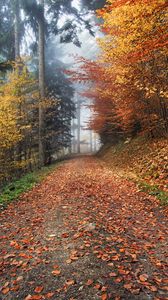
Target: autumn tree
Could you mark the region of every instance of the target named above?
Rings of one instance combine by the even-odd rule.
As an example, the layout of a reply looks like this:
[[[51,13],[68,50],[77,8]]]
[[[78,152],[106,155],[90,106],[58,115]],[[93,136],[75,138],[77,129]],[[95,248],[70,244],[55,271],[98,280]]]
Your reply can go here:
[[[19,170],[26,170],[31,165],[32,161],[32,155],[33,139],[35,138],[32,133],[38,125],[34,120],[36,119],[35,112],[37,109],[37,93],[35,81],[28,72],[26,67],[22,67],[22,71],[18,70],[18,64],[14,69],[12,73],[8,75],[8,80],[1,85],[0,90],[0,154],[1,168],[0,173],[3,180],[2,176],[8,178],[12,173],[16,175]],[[18,154],[18,145],[21,145],[22,152]]]
[[[146,134],[151,137],[164,136],[168,134],[167,96],[167,78],[166,74],[167,34],[167,4],[164,0],[154,1],[131,1],[109,0],[103,9],[98,11],[98,15],[103,21],[101,28],[104,33],[104,37],[97,40],[100,46],[101,52],[96,61],[90,61],[83,58],[77,58],[77,70],[72,70],[67,72],[73,81],[91,82],[93,87],[85,92],[85,96],[93,100],[92,108],[95,113],[91,123],[92,128],[99,133],[103,142],[111,140],[114,142],[120,139],[141,134]]]
[[[167,34],[167,2],[163,0],[155,1],[141,1],[137,2],[131,1],[121,1],[108,1],[106,6],[98,12],[100,17],[104,20],[102,28],[106,36],[98,41],[102,50],[101,60],[106,66],[106,73],[108,77],[112,76],[115,72],[116,76],[115,81],[116,85],[120,86],[120,93],[115,96],[120,99],[120,103],[119,109],[124,125],[130,124],[132,118],[140,122],[143,132],[147,132],[152,136],[167,134],[167,97],[166,86],[167,78],[166,74]],[[126,108],[131,112],[128,114],[124,113]]]

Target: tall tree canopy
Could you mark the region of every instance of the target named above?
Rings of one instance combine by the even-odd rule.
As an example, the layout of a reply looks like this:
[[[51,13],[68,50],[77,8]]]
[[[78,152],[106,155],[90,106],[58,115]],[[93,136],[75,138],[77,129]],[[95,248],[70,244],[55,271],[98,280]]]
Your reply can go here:
[[[73,71],[69,72],[73,80],[77,80],[85,82],[93,82],[93,87],[84,94],[93,99],[93,103],[92,107],[95,113],[95,118],[91,121],[92,126],[101,136],[103,141],[107,139],[112,139],[116,142],[116,136],[120,138],[134,135],[138,133],[151,135],[151,137],[167,135],[168,131],[167,82],[167,32],[168,28],[167,17],[167,1],[163,0],[141,1],[108,0],[104,8],[98,10],[98,16],[102,21],[101,28],[104,33],[104,37],[98,40],[101,51],[99,58],[94,62],[86,60],[82,58],[78,60],[80,66],[77,72]]]

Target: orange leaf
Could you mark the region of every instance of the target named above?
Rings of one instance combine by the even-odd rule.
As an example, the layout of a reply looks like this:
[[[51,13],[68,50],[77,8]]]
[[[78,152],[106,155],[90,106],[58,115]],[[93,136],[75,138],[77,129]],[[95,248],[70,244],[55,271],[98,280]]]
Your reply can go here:
[[[116,278],[115,281],[116,283],[120,283],[122,280],[122,278],[120,277]]]
[[[54,265],[53,268],[54,269],[58,269],[60,267],[58,265]]]
[[[61,271],[59,270],[56,270],[52,271],[52,273],[55,277],[56,276],[60,275]]]
[[[33,295],[29,295],[23,300],[41,300],[42,299],[42,295],[35,295],[31,296]]]
[[[66,283],[68,286],[73,285],[74,285],[75,281],[73,280],[67,280]]]
[[[148,275],[147,274],[143,274],[139,276],[140,281],[143,282],[147,281],[148,277]]]
[[[153,285],[149,286],[148,285],[148,289],[149,289],[153,292],[157,292],[157,290],[158,290],[156,286],[151,286]]]
[[[108,276],[112,277],[116,277],[118,275],[116,273],[112,272],[108,274],[110,275]]]
[[[11,290],[16,292],[17,291],[21,288],[19,287],[21,286],[17,285],[12,288],[11,289]]]
[[[107,300],[107,293],[104,293],[103,295],[102,293],[101,300]]]
[[[86,283],[87,286],[89,286],[93,284],[93,280],[92,279],[88,279],[88,281]]]
[[[31,300],[32,296],[29,294],[30,295],[26,296],[27,297],[23,299],[25,300]]]
[[[70,258],[72,260],[77,260],[80,259],[76,256],[71,255]]]
[[[42,295],[34,295],[29,299],[32,300],[41,300],[42,299]]]
[[[119,256],[117,255],[113,256],[111,259],[114,261],[115,261],[119,260]]]
[[[43,289],[43,286],[39,286],[35,288],[35,292],[37,293],[41,293]]]
[[[132,288],[132,284],[131,283],[129,284],[124,284],[124,288],[130,290]]]
[[[94,287],[94,288],[99,290],[101,287],[101,285],[97,283]]]
[[[50,292],[46,294],[45,297],[49,299],[50,298],[55,294],[52,292]]]
[[[7,287],[2,289],[2,294],[6,295],[9,291],[9,288]]]

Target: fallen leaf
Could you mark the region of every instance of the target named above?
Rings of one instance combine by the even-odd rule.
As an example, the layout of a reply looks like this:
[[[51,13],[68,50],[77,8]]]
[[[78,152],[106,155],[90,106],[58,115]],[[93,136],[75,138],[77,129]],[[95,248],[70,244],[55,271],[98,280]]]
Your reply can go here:
[[[7,287],[3,288],[2,289],[2,294],[5,295],[9,292],[10,289]]]
[[[37,293],[41,293],[44,288],[43,286],[39,286],[37,287],[36,287],[34,291]]]
[[[63,233],[62,236],[64,238],[68,238],[69,236],[69,234],[67,233]]]
[[[156,286],[151,285],[147,287],[147,288],[153,292],[157,292],[157,290],[158,290]]]
[[[33,297],[29,294],[30,295],[26,296],[27,297],[23,299],[25,300],[31,300],[32,298]]]
[[[10,253],[12,254],[8,254],[3,257],[4,259],[13,258],[16,256],[14,253]]]
[[[102,293],[101,300],[107,300],[108,296],[107,297],[107,293],[104,293],[103,295]]]
[[[94,287],[94,288],[99,290],[100,288],[101,290],[101,285],[97,283]]]
[[[139,277],[140,281],[143,282],[147,281],[148,279],[148,275],[146,274],[141,274]]]
[[[104,285],[101,289],[102,292],[107,291],[107,287],[105,286]]]
[[[88,279],[88,281],[86,283],[87,286],[89,286],[93,284],[93,280],[92,279]]]
[[[50,292],[46,294],[45,297],[45,298],[49,299],[54,296],[54,292]]]
[[[56,270],[52,271],[52,273],[55,277],[56,276],[60,275],[61,271],[59,270]]]
[[[66,283],[66,285],[71,286],[69,285],[74,285],[75,283],[75,281],[73,280],[67,280]]]
[[[65,261],[67,262],[65,263],[69,264],[73,261],[70,259],[69,259]]]
[[[19,287],[21,286],[18,285],[14,286],[12,289],[11,287],[11,291],[14,291],[15,292],[19,290],[21,288]]]
[[[40,300],[44,297],[41,295],[34,295],[29,299],[32,300]]]
[[[115,279],[114,282],[119,283],[123,280],[122,277],[119,277]]]
[[[130,283],[128,284],[124,284],[124,288],[129,290],[132,289],[132,284]]]
[[[116,277],[118,275],[114,272],[112,272],[108,274],[110,275],[108,276],[112,277]]]
[[[18,282],[23,280],[23,276],[18,276],[20,277],[17,277],[16,281]]]

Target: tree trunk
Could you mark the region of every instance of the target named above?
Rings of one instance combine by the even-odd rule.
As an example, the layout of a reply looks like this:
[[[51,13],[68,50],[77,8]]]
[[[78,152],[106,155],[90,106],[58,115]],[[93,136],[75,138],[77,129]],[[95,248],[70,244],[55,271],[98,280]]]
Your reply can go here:
[[[80,153],[80,135],[81,131],[80,133],[81,119],[81,113],[80,100],[78,96],[76,96],[77,100],[77,153]]]
[[[17,60],[20,56],[20,2],[19,0],[15,0],[14,3],[14,28],[15,44],[15,60]]]
[[[44,23],[44,0],[39,0],[40,8],[40,15],[38,23],[39,29],[39,43],[38,47],[39,51],[39,95],[40,93],[39,102],[39,165],[40,167],[44,165],[44,115],[43,102],[45,95],[45,42]]]
[[[90,151],[92,154],[93,150],[93,139],[92,130],[90,130]]]
[[[94,133],[94,152],[98,151],[97,150],[97,140],[96,133]]]
[[[76,146],[75,131],[75,120],[73,117],[72,122],[72,153],[75,153],[76,151],[76,147],[74,146]]]

